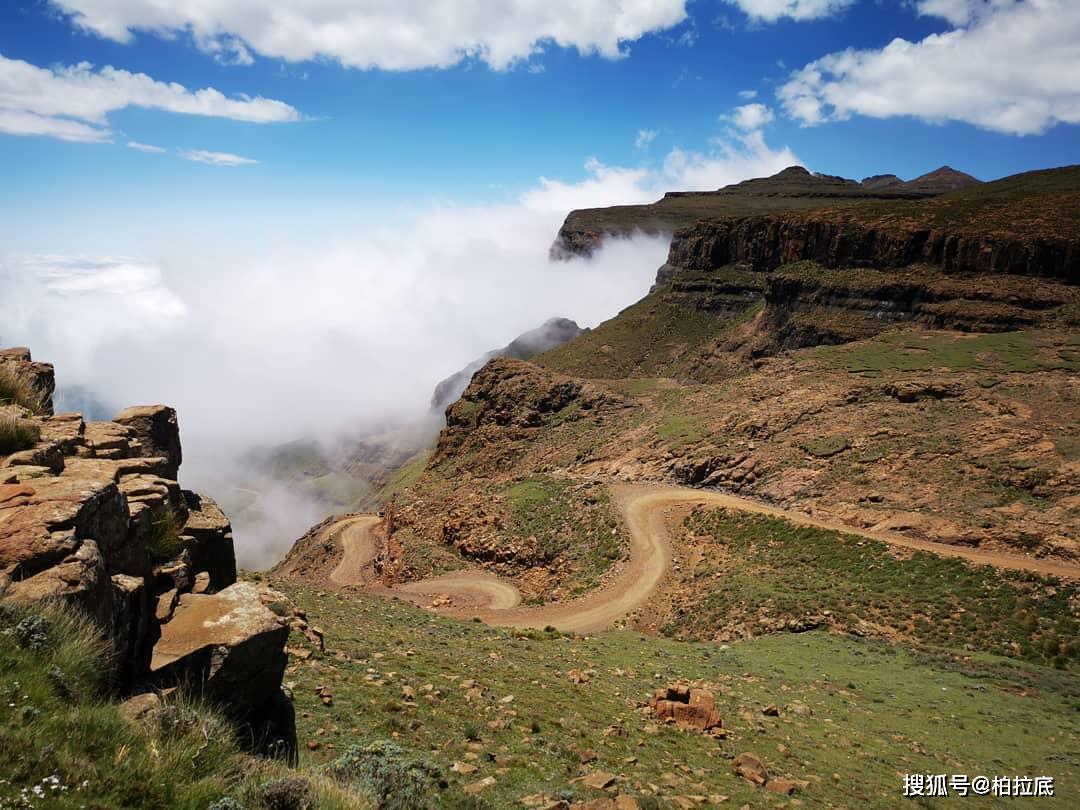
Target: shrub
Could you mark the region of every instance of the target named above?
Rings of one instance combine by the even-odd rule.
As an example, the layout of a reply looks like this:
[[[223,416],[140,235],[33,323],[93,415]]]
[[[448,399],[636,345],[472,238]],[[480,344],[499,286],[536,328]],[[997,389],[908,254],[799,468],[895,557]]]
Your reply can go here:
[[[40,438],[40,429],[38,425],[18,415],[10,409],[0,410],[0,454],[8,454],[33,447]]]
[[[312,792],[311,785],[308,780],[299,777],[271,779],[263,783],[258,790],[258,799],[261,806],[267,810],[305,810],[312,806]]]
[[[42,396],[40,391],[27,375],[8,363],[0,363],[0,406],[13,405],[28,409],[33,413],[37,413],[40,409],[42,404]]]
[[[426,795],[438,774],[432,765],[407,758],[400,747],[389,741],[377,741],[365,746],[353,745],[340,757],[329,765],[330,773],[339,781],[353,786],[370,796],[379,810],[416,810],[427,807]]]
[[[230,797],[224,797],[213,802],[208,806],[208,810],[244,810],[243,805],[235,799]]]
[[[159,563],[173,559],[181,551],[182,547],[179,522],[172,510],[168,509],[163,515],[152,522],[146,538],[147,549],[154,561]]]

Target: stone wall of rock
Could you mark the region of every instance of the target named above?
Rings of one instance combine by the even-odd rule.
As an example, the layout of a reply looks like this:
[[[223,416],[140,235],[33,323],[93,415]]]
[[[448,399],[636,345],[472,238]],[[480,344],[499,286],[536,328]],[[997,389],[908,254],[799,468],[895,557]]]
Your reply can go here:
[[[667,264],[685,270],[705,270],[735,264],[758,270],[769,270],[794,262],[810,260],[829,268],[850,267],[896,268],[915,264],[936,265],[948,272],[1008,274],[1053,278],[1073,284],[1080,283],[1080,241],[1061,238],[1024,239],[951,229],[936,230],[924,227],[876,227],[831,217],[808,215],[754,216],[701,221],[674,234]]]
[[[117,687],[121,694],[184,685],[220,703],[238,720],[277,724],[283,712],[279,692],[286,659],[285,644],[288,628],[265,604],[281,600],[281,596],[237,581],[230,521],[210,498],[182,489],[176,478],[182,459],[177,413],[163,404],[128,408],[110,422],[88,422],[78,413],[52,414],[53,367],[33,362],[27,349],[0,351],[0,361],[44,393],[36,413],[15,405],[2,406],[7,417],[32,428],[30,445],[0,456],[0,597],[11,600],[61,599],[90,613],[114,642]]]

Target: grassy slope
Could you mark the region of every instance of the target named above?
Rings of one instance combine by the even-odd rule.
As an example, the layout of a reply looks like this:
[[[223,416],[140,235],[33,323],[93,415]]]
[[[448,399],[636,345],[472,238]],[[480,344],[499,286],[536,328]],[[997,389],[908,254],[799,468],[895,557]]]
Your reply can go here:
[[[1080,627],[1072,607],[1080,597],[1077,586],[1010,571],[970,566],[962,561],[919,552],[898,558],[886,544],[810,527],[796,527],[782,520],[761,516],[702,510],[688,518],[689,543],[701,557],[687,577],[703,583],[686,609],[664,630],[673,635],[712,638],[728,627],[741,627],[756,634],[777,623],[813,615],[829,617],[825,623],[853,629],[868,621],[881,632],[920,647],[1010,654],[1031,662],[1065,668],[1080,660]]]
[[[990,234],[1029,241],[1042,237],[1080,240],[1080,165],[1061,168],[1020,174],[927,200],[875,202],[853,206],[830,208],[821,215],[879,227],[893,225],[949,229],[956,232]]]
[[[0,723],[0,808],[43,806],[61,808],[188,808],[202,810],[225,795],[240,799],[247,808],[265,807],[260,798],[263,787],[277,778],[300,776],[309,779],[311,795],[324,808],[369,806],[358,794],[346,794],[317,772],[295,772],[278,763],[252,759],[237,749],[230,726],[211,710],[182,698],[167,698],[166,707],[151,724],[135,724],[124,719],[116,703],[107,697],[107,649],[90,623],[64,609],[0,607],[0,692],[3,698]]]
[[[634,377],[678,376],[700,349],[729,331],[741,317],[720,317],[713,313],[681,308],[665,300],[665,289],[660,289],[651,293],[613,318],[564,345],[537,356],[533,361],[558,372],[585,377],[615,379]]]
[[[813,807],[898,807],[904,772],[1054,775],[1060,803],[1080,800],[1075,753],[1080,737],[1075,705],[1080,686],[1074,676],[990,655],[971,655],[966,663],[919,656],[882,643],[818,632],[765,637],[729,645],[678,642],[622,630],[586,639],[539,633],[522,634],[438,618],[400,603],[345,597],[294,586],[284,586],[326,633],[327,655],[293,662],[286,677],[295,687],[302,748],[307,762],[328,762],[352,742],[391,737],[404,748],[433,762],[451,782],[443,800],[454,807],[465,785],[495,779],[481,794],[489,807],[509,807],[535,793],[584,799],[604,795],[573,780],[595,768],[619,775],[619,791],[638,795],[657,793],[665,803],[677,795],[730,795],[732,806],[776,807],[790,800],[749,786],[732,775],[727,759],[748,750],[762,756],[772,773],[811,781],[801,799]],[[656,688],[678,678],[700,679],[714,686],[729,737],[724,742],[655,725],[636,708]],[[571,669],[593,671],[589,683],[573,684],[564,674]],[[468,698],[463,680],[475,680],[483,694]],[[321,685],[333,692],[332,706],[326,706],[315,691]],[[455,761],[477,766],[468,776],[452,771]],[[786,709],[797,702],[811,707],[810,717]],[[583,766],[579,752],[594,751],[598,761]],[[762,707],[779,705],[780,717],[763,716]],[[415,702],[403,698],[405,685],[415,693]]]

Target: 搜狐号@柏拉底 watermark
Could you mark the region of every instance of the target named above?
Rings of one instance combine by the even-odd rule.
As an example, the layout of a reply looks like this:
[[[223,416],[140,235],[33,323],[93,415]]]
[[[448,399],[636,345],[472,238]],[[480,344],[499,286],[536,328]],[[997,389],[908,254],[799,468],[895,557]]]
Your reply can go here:
[[[1054,778],[1049,776],[1028,777],[1024,776],[1003,776],[989,777],[980,775],[972,777],[960,774],[916,774],[904,774],[903,793],[905,797],[993,796],[1004,797],[1016,796],[1025,797],[1054,797]]]

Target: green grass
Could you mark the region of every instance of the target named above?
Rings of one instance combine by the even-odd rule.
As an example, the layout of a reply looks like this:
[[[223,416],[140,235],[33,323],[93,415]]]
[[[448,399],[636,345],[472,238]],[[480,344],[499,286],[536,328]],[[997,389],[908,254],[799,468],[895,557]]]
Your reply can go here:
[[[38,412],[42,404],[42,395],[30,378],[8,363],[0,362],[0,406],[13,405],[24,408],[34,413]]]
[[[818,458],[828,458],[837,455],[851,447],[851,442],[848,438],[840,436],[830,436],[808,440],[801,443],[800,447],[809,454]]]
[[[301,487],[309,491],[322,501],[343,508],[350,509],[362,501],[370,493],[370,485],[367,480],[344,473],[330,473],[304,481]]]
[[[108,646],[91,622],[67,607],[43,605],[20,607],[1,605],[0,616],[0,807],[113,808],[188,808],[202,810],[223,796],[235,796],[248,807],[262,807],[256,800],[262,783],[289,773],[282,764],[252,759],[237,748],[232,728],[213,710],[180,696],[166,697],[163,710],[145,725],[127,721],[109,695]],[[333,786],[324,775],[295,774],[309,779],[312,794],[327,807],[363,806],[363,801]]]
[[[573,481],[538,476],[519,481],[502,490],[500,494],[510,514],[510,524],[502,531],[506,539],[535,538],[542,562],[564,557],[575,570],[569,582],[577,592],[596,585],[597,578],[616,560],[624,555],[623,536],[620,525],[614,514],[606,487],[583,486]]]
[[[737,628],[753,633],[765,632],[781,623],[815,615],[821,623],[853,628],[869,621],[872,631],[899,637],[926,648],[1006,654],[1026,661],[1063,668],[1073,668],[1080,657],[1080,628],[1071,606],[1080,596],[1078,587],[1022,573],[969,565],[963,561],[917,551],[904,561],[893,556],[886,544],[812,527],[799,527],[781,519],[715,510],[696,510],[686,524],[705,559],[693,574],[698,581],[696,601],[667,627],[668,632],[681,637],[713,637],[725,628]]]
[[[40,429],[38,425],[17,415],[9,409],[0,412],[0,456],[31,448],[40,440]]]
[[[534,362],[557,371],[592,378],[619,379],[633,377],[676,376],[684,370],[687,362],[703,347],[730,329],[737,320],[732,316],[722,317],[710,312],[681,308],[664,300],[665,290],[658,290],[619,313],[616,317],[563,345],[535,357]]]
[[[898,331],[884,334],[868,341],[842,346],[821,347],[808,351],[805,356],[833,369],[845,369],[854,373],[878,373],[886,371],[924,372],[940,369],[1002,373],[1019,372],[1034,372],[1058,369],[1080,372],[1080,336],[1066,336],[1060,344],[1036,332],[1019,332],[967,335],[934,332]]]
[[[171,509],[167,508],[165,512],[152,521],[145,540],[147,549],[153,561],[159,563],[174,559],[180,552],[183,546],[180,536],[181,525],[178,519]]]
[[[586,639],[536,631],[516,632],[444,619],[400,603],[323,593],[313,589],[281,585],[326,633],[327,653],[293,661],[285,678],[294,686],[303,762],[311,766],[336,760],[350,747],[391,739],[408,757],[429,761],[449,784],[430,796],[440,806],[463,806],[463,787],[489,777],[495,780],[479,794],[489,807],[514,807],[534,793],[583,801],[604,796],[574,780],[595,768],[618,775],[620,792],[640,796],[656,794],[664,808],[678,795],[729,795],[730,806],[781,807],[791,800],[750,786],[731,774],[729,759],[747,750],[762,756],[771,773],[811,782],[797,798],[807,807],[894,808],[901,805],[903,772],[1053,775],[1062,807],[1079,800],[1077,682],[1073,675],[995,656],[973,655],[969,661],[919,655],[873,640],[818,633],[776,635],[728,645],[676,641],[619,630]],[[637,709],[657,687],[681,678],[702,680],[713,686],[729,737],[720,741],[654,724]],[[565,675],[569,669],[589,670],[590,682],[574,685]],[[469,699],[461,681],[474,679],[482,693]],[[321,685],[333,692],[333,705],[325,706],[315,691]],[[468,776],[451,770],[455,761],[476,766]],[[787,710],[797,702],[811,708],[808,717]],[[761,710],[770,703],[780,707],[779,717],[764,716]],[[580,751],[595,751],[596,763],[582,765]],[[416,700],[403,699],[404,686],[412,688]],[[289,646],[306,644],[296,633]]]
[[[411,486],[420,478],[426,467],[431,454],[431,450],[425,450],[418,454],[394,472],[388,481],[378,492],[377,501],[382,504],[392,499],[395,494]]]

